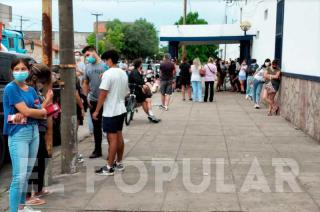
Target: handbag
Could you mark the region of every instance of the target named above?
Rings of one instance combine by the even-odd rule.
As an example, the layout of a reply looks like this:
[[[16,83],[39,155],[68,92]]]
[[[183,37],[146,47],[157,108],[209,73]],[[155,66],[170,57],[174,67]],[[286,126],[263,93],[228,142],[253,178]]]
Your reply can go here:
[[[199,71],[199,73],[201,77],[205,77],[206,73],[205,69],[203,68],[202,67]]]

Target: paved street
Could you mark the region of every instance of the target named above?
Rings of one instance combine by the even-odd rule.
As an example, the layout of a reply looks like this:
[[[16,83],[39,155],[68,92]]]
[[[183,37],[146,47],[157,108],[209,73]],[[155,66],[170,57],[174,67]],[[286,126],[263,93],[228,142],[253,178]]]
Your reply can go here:
[[[118,173],[113,177],[94,176],[93,172],[94,166],[104,165],[104,159],[93,160],[85,159],[85,164],[80,168],[80,172],[71,176],[54,175],[54,185],[50,188],[54,193],[45,198],[47,204],[41,208],[44,212],[65,211],[221,211],[274,211],[289,212],[320,211],[320,147],[318,143],[310,138],[281,117],[266,117],[266,109],[254,110],[252,105],[240,95],[229,93],[218,93],[214,103],[203,103],[181,102],[180,93],[175,93],[168,112],[154,108],[155,113],[162,119],[161,123],[156,125],[148,122],[141,109],[130,126],[124,129],[126,148],[125,152],[127,168],[123,174]],[[90,154],[93,146],[91,137],[80,143],[80,151],[86,157]],[[293,176],[293,172],[297,174],[297,178],[282,186],[281,177]],[[55,152],[54,173],[59,173],[59,153]],[[297,161],[299,170],[292,167],[286,158]],[[285,167],[282,174],[277,171],[284,163],[292,168]],[[155,104],[159,103],[159,97],[155,96]],[[107,145],[105,141],[104,147],[105,159]],[[202,184],[203,178],[207,185]],[[142,186],[136,185],[141,182]]]

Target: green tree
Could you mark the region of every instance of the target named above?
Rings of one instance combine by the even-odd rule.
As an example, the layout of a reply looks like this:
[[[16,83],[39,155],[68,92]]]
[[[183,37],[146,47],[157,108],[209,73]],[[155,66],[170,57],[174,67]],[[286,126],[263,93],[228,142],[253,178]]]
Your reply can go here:
[[[158,54],[158,49],[159,41],[158,37],[157,32],[153,24],[148,22],[144,19],[137,20],[132,24],[123,24],[120,20],[116,19],[107,23],[107,31],[104,36],[103,39],[99,40],[99,52],[100,54],[106,50],[114,49],[122,53],[122,55],[129,59],[140,58],[153,57]],[[87,38],[88,45],[95,45],[95,33],[91,33]]]
[[[96,44],[96,33],[92,32],[94,33],[91,33],[88,35],[86,40],[88,45],[94,46],[95,48]],[[102,54],[106,49],[105,44],[105,40],[103,39],[101,40],[99,40],[98,43],[98,54]]]
[[[206,20],[199,18],[199,13],[197,12],[189,12],[187,15],[186,20],[186,24],[189,25],[209,24],[208,23]],[[177,25],[182,25],[183,23],[183,17],[179,17],[181,18],[174,24]]]
[[[192,60],[197,57],[203,62],[207,61],[209,57],[217,57],[218,55],[218,46],[216,45],[188,45],[190,46],[186,46],[187,56],[188,60]],[[197,12],[190,12],[189,14],[188,12],[186,19],[186,23],[187,25],[204,24],[209,24],[206,20],[199,18],[199,13]],[[179,17],[181,18],[174,24],[178,25],[182,25],[183,23],[183,17]],[[181,54],[181,49],[179,51]]]
[[[86,40],[88,45],[96,46],[95,45],[96,35],[93,31],[93,33],[91,33],[88,35]]]
[[[105,44],[106,50],[114,49],[120,52],[121,52],[124,46],[124,26],[120,20],[116,19],[114,21],[108,22],[106,28],[107,28],[107,32],[105,36]]]
[[[131,59],[142,57],[140,58],[152,57],[158,53],[159,44],[159,40],[157,34],[157,32],[153,24],[148,22],[144,19],[138,19],[133,24],[129,24],[124,27],[124,45],[122,51],[123,55],[128,58]]]

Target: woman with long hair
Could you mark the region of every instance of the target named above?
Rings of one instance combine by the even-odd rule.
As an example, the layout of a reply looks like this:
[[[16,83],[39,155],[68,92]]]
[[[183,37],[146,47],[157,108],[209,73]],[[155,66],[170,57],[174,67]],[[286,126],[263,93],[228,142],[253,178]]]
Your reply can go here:
[[[192,100],[191,95],[191,67],[187,60],[187,57],[184,57],[182,62],[179,67],[180,69],[180,80],[182,96],[182,100],[185,101],[186,99],[185,94],[187,91],[190,102]]]
[[[215,64],[214,63],[214,59],[210,57],[208,60],[208,62],[204,67],[206,72],[205,77],[205,89],[204,102],[207,102],[209,96],[209,101],[212,102],[213,102],[214,94],[214,82],[216,78],[217,68]],[[209,94],[209,92],[210,93],[210,97]],[[209,91],[210,89],[210,92]]]
[[[242,95],[243,94],[245,94],[245,82],[247,77],[247,73],[246,73],[248,68],[247,61],[245,58],[241,64],[239,73],[238,78],[240,82],[240,87]]]
[[[16,59],[11,63],[11,68],[14,80],[5,86],[3,98],[4,120],[4,135],[8,135],[8,143],[12,166],[12,180],[9,193],[9,204],[11,212],[24,211],[35,211],[25,206],[26,200],[26,194],[28,186],[28,181],[34,166],[36,160],[39,144],[39,135],[38,120],[45,119],[47,114],[47,110],[43,109],[39,99],[37,93],[33,87],[27,85],[26,81],[30,74],[30,66],[27,60],[23,59]]]
[[[191,67],[191,81],[193,93],[193,97],[192,97],[194,102],[202,102],[202,81],[200,73],[201,68],[201,63],[199,58],[195,58]]]
[[[27,199],[26,204],[30,206],[39,205],[45,204],[45,201],[39,198],[50,193],[48,190],[44,189],[44,177],[46,166],[46,161],[49,156],[48,152],[46,148],[46,132],[48,127],[47,120],[38,120],[39,126],[39,147],[37,157],[36,165],[33,169],[33,177],[29,179],[28,184],[28,188]],[[33,87],[37,93],[38,97],[43,108],[44,108],[51,102],[53,98],[53,94],[52,90],[48,90],[44,97],[45,88],[51,84],[51,80],[52,76],[50,68],[43,64],[33,64],[30,70],[30,75],[27,80],[27,84],[31,87]],[[32,185],[33,187],[36,194],[32,195]]]
[[[264,74],[265,70],[271,66],[271,61],[270,59],[266,59],[263,65],[256,71],[254,75],[253,86],[253,101],[255,105],[254,106],[255,109],[259,109],[260,107],[260,98],[263,85],[265,81],[264,78]]]
[[[280,85],[281,74],[281,70],[279,68],[277,59],[272,61],[272,66],[267,68],[264,72],[264,77],[266,81],[265,90],[264,88],[263,98],[269,105],[268,117],[269,116],[274,115],[278,115],[279,110],[279,106],[276,104],[275,99],[276,94],[279,89]]]

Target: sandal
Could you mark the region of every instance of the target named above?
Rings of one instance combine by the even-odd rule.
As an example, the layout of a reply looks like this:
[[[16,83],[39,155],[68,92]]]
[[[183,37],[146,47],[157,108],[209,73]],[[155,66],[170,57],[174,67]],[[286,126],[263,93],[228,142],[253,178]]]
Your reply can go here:
[[[272,116],[272,112],[270,110],[267,114],[267,116]]]
[[[41,205],[46,204],[46,201],[35,197],[31,197],[30,199],[26,200],[26,201],[25,205],[30,206],[37,206]]]
[[[48,190],[44,189],[43,191],[35,193],[35,197],[38,198],[45,196],[46,196],[52,193],[53,192],[51,192]]]
[[[274,115],[278,115],[279,111],[279,106],[274,106],[272,110],[272,112]]]

